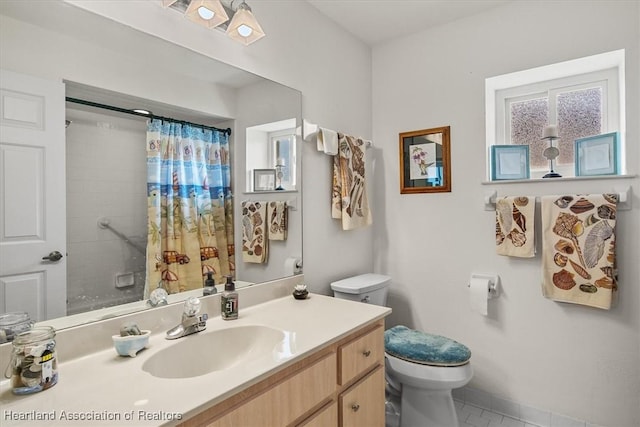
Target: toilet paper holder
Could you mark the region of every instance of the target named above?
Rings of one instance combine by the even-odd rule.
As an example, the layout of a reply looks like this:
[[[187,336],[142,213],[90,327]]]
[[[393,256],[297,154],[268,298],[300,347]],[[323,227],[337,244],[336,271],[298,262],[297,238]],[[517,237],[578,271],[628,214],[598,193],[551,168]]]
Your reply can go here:
[[[476,279],[484,279],[488,281],[488,298],[491,299],[495,298],[499,296],[499,275],[495,274],[473,273],[471,276],[471,280]],[[470,287],[470,283],[466,286]]]

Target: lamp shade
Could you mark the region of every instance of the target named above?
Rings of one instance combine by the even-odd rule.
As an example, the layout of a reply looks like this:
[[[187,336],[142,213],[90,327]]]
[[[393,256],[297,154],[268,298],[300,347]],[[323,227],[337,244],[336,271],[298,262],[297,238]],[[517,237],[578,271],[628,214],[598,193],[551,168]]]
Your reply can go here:
[[[207,28],[214,28],[229,20],[228,16],[219,0],[192,0],[185,13],[185,16],[192,21],[204,26]]]
[[[239,6],[232,18],[227,29],[227,34],[229,37],[246,45],[250,44],[265,36],[264,32],[254,16],[249,6],[243,1]]]

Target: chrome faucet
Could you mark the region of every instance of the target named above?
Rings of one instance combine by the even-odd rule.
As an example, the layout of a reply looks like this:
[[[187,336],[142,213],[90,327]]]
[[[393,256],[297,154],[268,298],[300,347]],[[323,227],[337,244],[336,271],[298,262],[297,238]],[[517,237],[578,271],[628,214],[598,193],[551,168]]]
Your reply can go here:
[[[202,331],[206,329],[206,322],[208,319],[208,314],[204,313],[202,314],[198,314],[201,307],[201,301],[196,297],[191,297],[184,303],[184,310],[182,316],[181,323],[170,329],[166,333],[166,339],[175,339],[179,338]]]
[[[167,305],[168,301],[167,302],[168,295],[167,291],[163,287],[163,282],[164,281],[160,280],[156,289],[151,292],[148,300],[147,301],[147,305],[151,307],[156,307],[164,305]]]

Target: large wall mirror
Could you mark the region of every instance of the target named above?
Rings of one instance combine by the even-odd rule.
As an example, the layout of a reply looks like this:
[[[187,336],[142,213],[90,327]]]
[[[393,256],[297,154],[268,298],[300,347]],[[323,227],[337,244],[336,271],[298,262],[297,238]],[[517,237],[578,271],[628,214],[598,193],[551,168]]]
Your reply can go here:
[[[302,245],[300,149],[294,129],[301,123],[301,95],[298,91],[77,8],[60,1],[41,2],[11,0],[0,4],[0,65],[11,72],[3,74],[2,91],[15,106],[21,103],[7,75],[63,82],[65,93],[55,112],[46,111],[48,116],[60,117],[59,132],[54,129],[50,140],[61,139],[61,145],[55,151],[44,145],[48,168],[63,170],[64,184],[54,189],[60,195],[53,199],[42,196],[44,213],[67,212],[62,221],[64,247],[52,246],[32,238],[22,240],[28,249],[16,251],[21,242],[18,231],[4,230],[0,240],[3,261],[0,267],[0,314],[16,311],[28,311],[32,319],[65,327],[149,308],[148,295],[159,283],[148,281],[149,263],[189,263],[201,269],[187,292],[170,291],[169,302],[180,301],[187,295],[202,295],[201,286],[208,272],[214,271],[221,282],[217,264],[209,262],[224,252],[238,284],[248,286],[292,275],[291,259],[302,260]],[[201,243],[200,254],[185,259],[182,249],[149,256],[149,209],[153,203],[147,168],[149,146],[148,117],[127,112],[134,109],[145,109],[158,116],[231,131],[227,147],[216,150],[215,156],[230,156],[231,210],[227,215],[233,230],[219,247]],[[247,220],[242,207],[249,203],[286,206],[287,222],[286,238],[270,241],[267,259],[247,262],[241,251]],[[14,177],[3,176],[3,223],[9,220],[23,229],[33,215],[22,213],[6,201],[20,192],[12,183],[26,178],[35,165],[13,168]],[[248,158],[284,173],[280,181],[287,191],[255,192],[247,186],[255,165],[246,166]],[[192,226],[198,228],[198,239],[205,240],[219,224],[204,219],[203,212],[216,211],[216,200],[202,208],[199,204],[200,192],[185,192],[198,207]],[[3,121],[2,160],[31,159],[28,149],[19,148],[19,136],[14,138],[11,123]],[[264,134],[264,150],[257,150],[253,137],[257,131]],[[170,273],[159,273],[165,287],[173,278]],[[43,181],[43,190],[48,192],[53,186]],[[61,260],[49,255],[57,251],[62,255]],[[288,167],[283,172],[278,162]]]

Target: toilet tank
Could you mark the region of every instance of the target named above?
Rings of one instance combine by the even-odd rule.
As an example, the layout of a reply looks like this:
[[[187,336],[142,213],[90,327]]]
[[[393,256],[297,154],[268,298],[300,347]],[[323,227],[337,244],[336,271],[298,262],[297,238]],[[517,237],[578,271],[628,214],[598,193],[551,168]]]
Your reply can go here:
[[[388,289],[391,278],[385,275],[369,273],[356,276],[350,277],[331,283],[331,288],[336,298],[352,300],[381,306],[385,306],[387,297]]]

